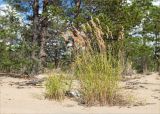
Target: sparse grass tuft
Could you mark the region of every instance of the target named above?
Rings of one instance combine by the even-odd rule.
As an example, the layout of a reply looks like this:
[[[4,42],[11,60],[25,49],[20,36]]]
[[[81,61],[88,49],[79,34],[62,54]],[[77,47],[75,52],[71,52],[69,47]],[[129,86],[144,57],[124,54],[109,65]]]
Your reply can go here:
[[[47,78],[49,79],[47,79],[45,87],[46,87],[46,97],[50,99],[54,99],[60,101],[64,99],[65,98],[66,86],[64,81],[65,79],[63,78],[65,78],[62,74],[58,75],[60,74],[54,74],[54,73],[49,77]]]

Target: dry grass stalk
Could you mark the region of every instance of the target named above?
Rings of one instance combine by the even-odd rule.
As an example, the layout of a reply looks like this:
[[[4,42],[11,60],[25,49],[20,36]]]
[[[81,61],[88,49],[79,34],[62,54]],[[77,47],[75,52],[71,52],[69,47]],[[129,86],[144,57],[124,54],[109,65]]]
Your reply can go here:
[[[104,51],[105,51],[106,48],[105,43],[103,39],[104,33],[102,32],[102,28],[101,28],[99,19],[97,17],[96,20],[95,18],[96,22],[92,19],[88,22],[87,23],[82,25],[81,27],[82,29],[81,31],[76,29],[74,26],[72,30],[65,31],[67,32],[62,33],[62,35],[67,42],[69,36],[71,36],[73,38],[75,45],[74,44],[76,50],[78,46],[79,47],[81,48],[84,47],[87,49],[85,50],[91,50],[91,44],[95,39],[96,41],[96,42],[98,45],[98,47],[101,52]],[[89,36],[88,33],[91,33]]]

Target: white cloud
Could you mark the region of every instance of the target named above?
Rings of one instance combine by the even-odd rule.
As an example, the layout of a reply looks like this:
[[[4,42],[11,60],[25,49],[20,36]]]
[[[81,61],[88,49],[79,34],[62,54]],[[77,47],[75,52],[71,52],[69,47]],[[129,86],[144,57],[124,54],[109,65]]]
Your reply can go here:
[[[153,5],[160,6],[160,0],[155,0],[153,3]]]

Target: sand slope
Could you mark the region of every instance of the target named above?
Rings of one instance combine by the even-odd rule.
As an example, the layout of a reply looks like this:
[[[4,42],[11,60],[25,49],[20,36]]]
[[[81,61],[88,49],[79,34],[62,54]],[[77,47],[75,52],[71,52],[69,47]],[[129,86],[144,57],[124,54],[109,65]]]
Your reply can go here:
[[[55,101],[51,101],[47,99],[44,98],[44,88],[40,86],[39,87],[31,86],[19,86],[17,82],[24,82],[29,80],[6,77],[0,77],[0,114],[109,114],[160,114],[160,76],[157,75],[159,74],[154,73],[150,75],[138,75],[138,78],[132,77],[134,78],[124,82],[122,82],[123,88],[125,88],[126,94],[129,93],[135,96],[137,101],[142,101],[142,104],[134,106],[124,106],[126,107],[115,106],[109,107],[111,106],[97,107],[90,107],[88,108],[80,105],[79,106],[77,102],[67,99],[60,103]]]

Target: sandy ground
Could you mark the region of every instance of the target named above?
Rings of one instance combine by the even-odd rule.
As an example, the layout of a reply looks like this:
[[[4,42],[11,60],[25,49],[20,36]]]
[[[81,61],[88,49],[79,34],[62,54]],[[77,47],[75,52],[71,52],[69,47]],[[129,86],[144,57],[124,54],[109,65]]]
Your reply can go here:
[[[125,91],[127,95],[128,93],[136,98],[135,101],[140,101],[143,103],[139,105],[125,106],[123,107],[119,106],[89,107],[87,107],[80,105],[76,102],[72,100],[66,99],[62,102],[58,102],[49,100],[44,98],[44,91],[45,93],[44,87],[38,86],[19,86],[17,82],[24,82],[29,80],[6,77],[0,77],[0,114],[109,114],[160,114],[160,76],[157,75],[159,74],[154,73],[150,75],[136,75],[136,79],[135,77],[130,77],[134,79],[127,80],[129,81],[122,82],[123,88],[125,88]]]

